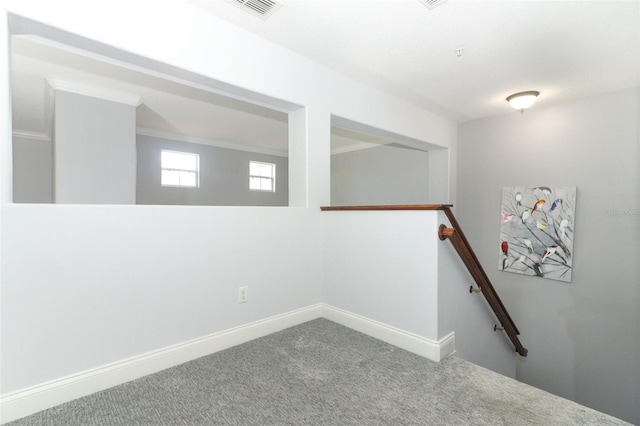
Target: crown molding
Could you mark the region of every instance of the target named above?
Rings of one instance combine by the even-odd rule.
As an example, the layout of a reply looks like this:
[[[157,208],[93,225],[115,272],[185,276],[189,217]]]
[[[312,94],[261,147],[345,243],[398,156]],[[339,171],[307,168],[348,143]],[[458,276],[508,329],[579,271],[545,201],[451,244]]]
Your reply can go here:
[[[91,85],[70,80],[54,76],[50,76],[45,79],[54,90],[67,92],[119,103],[137,107],[142,104],[142,98],[139,96]]]
[[[17,129],[12,130],[12,137],[19,137],[34,140],[50,142],[51,140],[50,136],[45,133],[36,132]]]
[[[361,142],[344,147],[336,149],[332,149],[330,152],[331,155],[336,155],[341,154],[373,148],[384,146],[389,144],[387,143],[382,144],[374,143]]]
[[[136,132],[139,136],[140,135],[190,143],[212,146],[222,148],[255,153],[283,157],[288,157],[288,152],[285,151],[247,145],[205,138],[201,138],[179,134],[153,129],[142,127],[137,127]]]

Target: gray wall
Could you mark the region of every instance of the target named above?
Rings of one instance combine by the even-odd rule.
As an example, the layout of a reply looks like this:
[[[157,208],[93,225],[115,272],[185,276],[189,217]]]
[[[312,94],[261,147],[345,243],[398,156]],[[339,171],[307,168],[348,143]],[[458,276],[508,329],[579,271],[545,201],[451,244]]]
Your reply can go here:
[[[254,153],[147,136],[137,135],[137,204],[194,205],[245,206],[288,206],[288,159],[284,157]],[[200,155],[200,188],[191,188],[162,187],[160,183],[160,154],[163,149],[195,153]],[[249,164],[251,160],[276,163],[276,192],[249,191]]]
[[[53,146],[54,152],[54,197],[56,203],[101,204],[135,204],[136,155],[135,146],[136,111],[134,106],[119,103],[62,91],[56,91]]]
[[[52,203],[52,150],[50,140],[36,139],[14,135],[13,140],[13,202],[20,203]]]
[[[459,128],[458,198],[457,215],[462,226],[520,330],[523,343],[529,350],[529,356],[518,360],[517,379],[640,425],[640,230],[640,130],[640,89],[635,88],[543,108],[533,107],[522,115],[514,112],[507,115],[464,123]],[[500,204],[502,186],[574,185],[578,187],[576,212],[573,283],[566,283],[498,271]]]
[[[377,147],[344,153],[331,155],[331,205],[405,204],[428,203],[428,164],[429,160],[427,152],[404,147],[397,145],[386,145]]]

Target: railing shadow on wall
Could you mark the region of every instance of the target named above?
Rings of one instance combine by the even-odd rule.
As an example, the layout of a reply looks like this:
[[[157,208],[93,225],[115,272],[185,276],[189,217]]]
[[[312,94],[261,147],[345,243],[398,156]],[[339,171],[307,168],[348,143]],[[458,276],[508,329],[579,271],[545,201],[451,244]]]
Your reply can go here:
[[[449,239],[477,285],[478,291],[482,293],[501,325],[495,325],[494,330],[504,330],[519,355],[526,357],[528,350],[523,346],[518,337],[520,333],[498,295],[470,245],[451,209],[452,204],[412,204],[408,205],[379,205],[357,206],[331,206],[321,207],[321,211],[366,211],[413,210],[432,210],[443,211],[449,220],[451,227],[442,224],[439,228],[438,235],[441,241]]]

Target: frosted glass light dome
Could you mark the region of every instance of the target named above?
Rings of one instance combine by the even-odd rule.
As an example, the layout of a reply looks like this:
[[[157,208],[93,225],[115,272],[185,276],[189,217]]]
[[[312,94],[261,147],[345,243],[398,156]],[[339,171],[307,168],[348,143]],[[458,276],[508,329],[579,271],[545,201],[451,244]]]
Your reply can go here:
[[[526,109],[530,107],[535,101],[540,92],[536,91],[526,91],[524,92],[520,92],[509,96],[505,99],[510,103],[511,107],[522,112]]]

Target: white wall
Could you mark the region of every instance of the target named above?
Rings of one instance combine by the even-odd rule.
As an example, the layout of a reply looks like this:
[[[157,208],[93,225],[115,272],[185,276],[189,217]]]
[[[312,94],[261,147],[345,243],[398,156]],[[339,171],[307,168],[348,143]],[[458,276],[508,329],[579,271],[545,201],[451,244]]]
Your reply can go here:
[[[12,25],[112,55],[111,47],[165,63],[165,70],[181,69],[217,90],[228,90],[230,94],[267,103],[277,99],[278,108],[290,108],[290,134],[295,136],[290,143],[291,199],[298,208],[181,207],[46,205],[3,204],[0,211],[2,246],[2,394],[89,368],[301,307],[321,301],[322,278],[321,217],[318,206],[329,204],[330,115],[337,110],[344,116],[374,124],[378,127],[447,148],[455,146],[456,125],[413,105],[374,90],[243,31],[184,2],[142,0],[134,2],[95,3],[78,0],[57,1],[7,0],[4,7],[12,14]],[[9,90],[0,97],[3,201],[11,201]],[[251,300],[247,304],[237,305],[237,286],[250,286]],[[7,32],[0,32],[0,46],[7,46]],[[0,81],[6,81],[7,70],[3,67]],[[8,64],[7,51],[1,51],[4,60],[0,63]],[[8,17],[0,11],[2,26]],[[167,248],[181,247],[180,253]]]
[[[3,229],[3,246],[12,248],[5,253],[2,272],[3,295],[2,324],[2,392],[6,393],[205,335],[316,303],[320,300],[318,245],[309,242],[318,241],[317,214],[303,209],[276,208],[254,209],[218,209],[191,207],[154,207],[85,206],[79,207],[52,205],[34,208],[28,204],[4,207],[3,222],[13,224]],[[244,305],[236,303],[240,285],[249,285],[250,301]]]
[[[437,227],[442,223],[450,226],[443,212],[435,211],[325,211],[322,218],[324,291],[323,300],[329,305],[409,333],[416,342],[415,346],[399,340],[397,345],[436,360],[449,354],[452,349],[447,342],[453,334],[455,342],[455,351],[465,359],[508,376],[516,377],[516,357],[514,348],[505,333],[493,331],[493,326],[498,322],[482,295],[470,294],[468,290],[473,280],[449,241],[439,241]],[[436,346],[435,356],[425,346]]]
[[[4,94],[0,99],[0,201],[3,203],[11,202],[13,198],[13,182],[12,175],[13,169],[12,164],[13,160],[12,151],[12,117],[11,100],[8,94],[11,93],[10,78],[10,69],[8,65],[0,66],[0,93]],[[5,64],[9,64],[10,53],[9,48],[10,44],[8,38],[9,27],[6,12],[0,9],[0,50],[0,56]],[[0,244],[0,260],[1,262],[2,249]],[[2,233],[2,227],[0,226],[0,236]],[[2,219],[0,212],[0,224]]]
[[[54,199],[56,203],[85,204],[136,204],[136,141],[135,137],[136,119],[136,110],[134,106],[64,91],[56,89],[55,100],[53,147]]]
[[[433,340],[438,340],[437,307],[438,287],[436,213],[428,211],[329,211],[323,213],[323,256],[324,286],[323,301],[328,304]]]
[[[532,186],[577,185],[573,281],[568,283],[506,273],[489,266],[487,272],[520,329],[523,343],[529,350],[529,356],[518,360],[517,379],[634,423],[640,423],[640,270],[640,89],[634,88],[542,108],[533,107],[522,115],[517,113],[465,123],[460,126],[459,163],[458,218],[483,265],[495,265],[499,250],[499,224],[502,187],[520,185]]]

